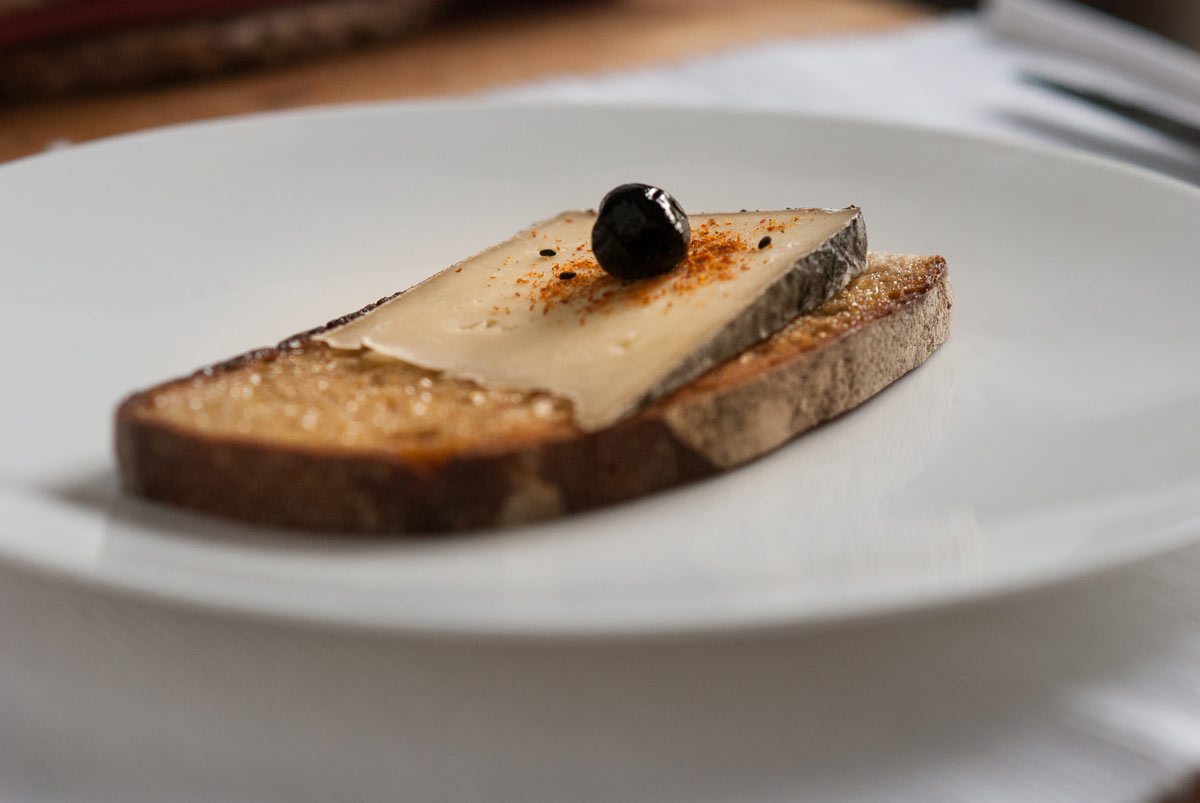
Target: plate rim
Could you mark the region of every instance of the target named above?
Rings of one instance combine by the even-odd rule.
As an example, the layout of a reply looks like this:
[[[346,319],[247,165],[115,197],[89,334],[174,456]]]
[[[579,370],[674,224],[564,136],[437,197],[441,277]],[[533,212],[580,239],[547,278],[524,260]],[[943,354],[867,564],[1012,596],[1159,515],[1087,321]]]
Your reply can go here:
[[[638,620],[620,616],[592,616],[566,624],[527,619],[507,621],[395,616],[395,610],[332,607],[309,603],[300,607],[280,596],[227,595],[213,591],[179,591],[145,573],[99,571],[41,550],[20,550],[0,541],[0,559],[15,569],[93,589],[185,608],[258,620],[425,637],[550,641],[634,640],[799,631],[860,624],[1015,597],[1093,577],[1176,551],[1200,540],[1200,511],[1183,525],[1140,538],[1099,547],[1071,562],[993,570],[986,575],[957,578],[933,586],[860,594],[832,608],[797,609],[795,605],[759,604],[717,616],[709,609]],[[0,182],[15,172],[38,168],[45,163],[148,140],[194,135],[209,130],[326,118],[402,114],[447,114],[508,113],[533,110],[549,114],[584,113],[680,115],[769,120],[775,123],[858,127],[976,145],[1066,161],[1152,184],[1200,203],[1200,187],[1148,168],[1055,144],[1033,142],[1011,134],[993,134],[857,115],[776,109],[726,108],[692,104],[530,102],[504,99],[468,98],[357,102],[261,112],[185,122],[94,139],[65,148],[28,155],[0,165]]]
[[[711,610],[646,620],[623,618],[592,618],[567,624],[525,620],[399,619],[379,613],[379,609],[351,611],[317,605],[301,607],[270,597],[225,596],[214,591],[180,593],[165,582],[150,581],[145,573],[123,576],[83,570],[68,562],[33,559],[0,546],[0,560],[12,568],[45,580],[67,582],[77,587],[130,600],[140,600],[183,611],[220,615],[250,622],[329,629],[347,632],[453,642],[464,640],[507,643],[616,644],[798,634],[872,625],[1002,602],[1063,588],[1167,556],[1200,542],[1200,514],[1186,528],[1170,529],[1168,535],[1142,539],[1119,548],[1108,547],[1088,559],[1030,569],[1009,569],[980,578],[966,578],[919,590],[865,595],[851,602],[805,612],[786,605],[741,609],[735,614],[714,615]]]
[[[719,107],[685,101],[661,103],[639,101],[597,102],[542,101],[468,96],[457,98],[428,98],[356,101],[252,112],[172,123],[134,131],[106,135],[61,147],[50,147],[0,164],[0,179],[9,171],[50,160],[57,160],[95,149],[120,146],[126,143],[184,135],[212,128],[251,126],[279,121],[354,115],[370,116],[377,114],[444,112],[455,113],[536,111],[554,113],[568,111],[649,114],[673,114],[789,120],[831,125],[850,124],[1008,148],[1029,153],[1064,159],[1138,177],[1200,198],[1200,186],[1148,167],[1119,160],[1114,157],[1053,143],[1040,142],[1009,133],[973,131],[908,120],[895,120],[852,113],[745,107]]]

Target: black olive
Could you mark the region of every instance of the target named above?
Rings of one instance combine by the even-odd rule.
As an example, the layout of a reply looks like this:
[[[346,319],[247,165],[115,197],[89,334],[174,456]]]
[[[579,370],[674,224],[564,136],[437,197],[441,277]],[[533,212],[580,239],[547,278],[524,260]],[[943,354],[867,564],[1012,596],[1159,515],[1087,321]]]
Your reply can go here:
[[[623,279],[647,278],[669,272],[686,257],[691,234],[686,214],[675,199],[663,189],[643,184],[631,183],[616,187],[602,199],[592,231],[592,248],[598,263],[606,272]]]

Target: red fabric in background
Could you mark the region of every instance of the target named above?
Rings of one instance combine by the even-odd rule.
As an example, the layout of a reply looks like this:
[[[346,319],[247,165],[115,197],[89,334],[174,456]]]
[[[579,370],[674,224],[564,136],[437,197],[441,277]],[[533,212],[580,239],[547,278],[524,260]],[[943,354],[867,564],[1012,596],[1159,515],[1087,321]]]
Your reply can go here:
[[[300,4],[295,0],[61,0],[45,3],[39,8],[21,8],[0,13],[0,48],[47,40],[60,39],[140,25],[184,21],[189,19],[217,17],[251,9]]]

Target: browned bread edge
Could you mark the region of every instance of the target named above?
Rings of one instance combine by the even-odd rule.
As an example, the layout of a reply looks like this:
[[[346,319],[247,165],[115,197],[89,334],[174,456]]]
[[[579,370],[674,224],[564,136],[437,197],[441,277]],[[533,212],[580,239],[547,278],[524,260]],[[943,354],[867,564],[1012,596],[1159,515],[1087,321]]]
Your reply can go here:
[[[883,316],[732,382],[714,386],[703,378],[610,428],[492,448],[486,443],[473,450],[421,460],[379,452],[354,454],[244,441],[181,430],[136,414],[156,387],[130,397],[117,409],[116,447],[123,484],[130,492],[187,508],[256,523],[329,531],[432,533],[516,524],[627,500],[722,471],[772,451],[800,433],[857,406],[924,361],[948,336],[952,300],[945,261],[928,256],[931,283]],[[213,374],[300,345],[325,326],[283,341],[277,348],[254,351],[199,372]]]

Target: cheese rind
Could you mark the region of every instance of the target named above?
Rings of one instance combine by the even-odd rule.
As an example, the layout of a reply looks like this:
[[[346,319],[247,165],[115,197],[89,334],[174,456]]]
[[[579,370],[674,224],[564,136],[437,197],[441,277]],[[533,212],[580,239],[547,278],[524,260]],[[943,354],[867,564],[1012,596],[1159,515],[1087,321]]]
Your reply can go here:
[[[853,207],[841,210],[805,209],[771,213],[751,212],[689,217],[694,236],[687,260],[668,275],[635,282],[622,282],[601,271],[590,252],[590,234],[595,214],[568,211],[478,255],[445,270],[365,314],[316,338],[338,349],[369,349],[387,356],[494,387],[547,391],[572,401],[577,424],[584,430],[601,429],[781,329],[791,320],[823,303],[866,267],[866,233],[860,210]]]

